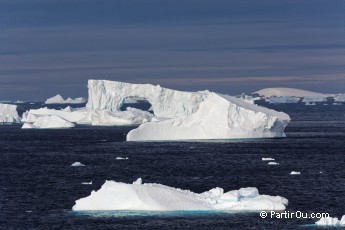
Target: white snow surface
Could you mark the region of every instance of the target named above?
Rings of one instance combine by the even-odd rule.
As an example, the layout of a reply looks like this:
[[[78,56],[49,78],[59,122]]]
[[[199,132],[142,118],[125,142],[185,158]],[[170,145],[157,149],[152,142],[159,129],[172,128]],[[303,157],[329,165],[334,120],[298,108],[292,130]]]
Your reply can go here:
[[[17,110],[17,106],[15,105],[8,104],[4,104],[0,103],[0,124],[7,124],[16,123],[20,123],[21,119],[18,114]]]
[[[306,96],[314,97],[327,97],[327,95],[320,93],[309,91],[299,89],[291,88],[266,88],[255,92],[253,92],[259,94],[260,96],[267,97],[274,97],[272,96],[281,97],[287,96],[292,97],[308,97]]]
[[[288,203],[287,199],[279,196],[259,195],[257,188],[243,188],[224,193],[222,188],[217,187],[202,193],[195,193],[188,190],[184,190],[159,184],[142,183],[140,178],[131,184],[112,181],[106,181],[98,191],[92,191],[90,196],[76,200],[76,204],[71,208],[75,211],[88,210],[135,210],[158,211],[191,210],[244,210],[248,211],[269,210],[285,210]]]
[[[56,96],[49,98],[45,101],[45,104],[77,104],[86,103],[86,99],[82,97],[77,98],[73,99],[69,97],[65,100],[60,94],[57,94]]]
[[[345,227],[345,215],[343,215],[340,221],[338,218],[326,217],[321,218],[320,220],[315,223],[316,225],[323,226],[328,226],[341,227]]]
[[[145,122],[136,129],[130,131],[127,136],[128,141],[178,140],[203,139],[221,139],[244,138],[262,138],[285,137],[284,130],[290,119],[287,114],[247,103],[241,99],[206,91],[194,92],[184,92],[147,84],[133,84],[120,82],[101,80],[88,80],[89,97],[87,108],[95,113],[99,113],[99,111],[110,111],[119,112],[122,105],[126,98],[138,97],[145,98],[151,104],[155,117],[154,122]]]

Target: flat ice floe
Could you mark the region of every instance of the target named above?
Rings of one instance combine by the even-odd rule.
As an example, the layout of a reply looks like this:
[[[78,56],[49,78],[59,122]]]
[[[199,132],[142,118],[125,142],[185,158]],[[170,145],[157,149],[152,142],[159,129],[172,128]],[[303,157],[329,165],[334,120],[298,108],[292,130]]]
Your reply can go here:
[[[104,111],[115,113],[119,112],[126,98],[139,97],[146,99],[152,106],[155,117],[151,122],[144,122],[136,129],[130,131],[127,135],[127,141],[134,141],[174,140],[221,139],[248,138],[264,138],[285,137],[284,130],[290,119],[287,114],[247,103],[242,99],[207,91],[191,92],[184,92],[147,84],[133,84],[113,81],[97,80],[88,80],[89,97],[87,108],[94,113],[98,113]]]
[[[321,218],[320,220],[315,223],[316,225],[323,226],[328,226],[341,227],[345,227],[345,215],[343,215],[340,221],[338,218],[326,217]]]
[[[116,160],[128,160],[130,158],[126,157],[116,157]]]
[[[224,193],[222,188],[217,187],[202,193],[195,193],[188,190],[184,190],[167,186],[161,184],[147,183],[143,184],[140,178],[131,184],[112,181],[106,181],[98,191],[92,191],[90,196],[76,200],[76,204],[71,208],[75,211],[90,210],[125,210],[160,211],[195,210],[240,211],[285,210],[288,203],[288,199],[278,196],[260,195],[257,189],[252,187],[235,190]]]
[[[274,161],[276,159],[272,158],[262,158],[262,161]]]

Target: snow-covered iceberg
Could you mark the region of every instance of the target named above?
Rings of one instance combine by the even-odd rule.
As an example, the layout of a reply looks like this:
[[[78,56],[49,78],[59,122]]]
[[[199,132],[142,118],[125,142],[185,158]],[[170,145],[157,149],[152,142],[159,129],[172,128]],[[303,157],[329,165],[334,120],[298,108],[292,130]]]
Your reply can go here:
[[[73,109],[70,107],[66,107],[65,109],[59,110],[44,108],[36,109],[32,109],[23,113],[22,123],[24,122],[23,128],[42,128],[40,129],[49,128],[70,128],[76,126],[73,124],[80,124],[91,123],[90,119],[88,118],[88,114],[86,108],[81,108]]]
[[[57,94],[56,96],[49,98],[45,101],[45,104],[79,104],[86,103],[86,99],[82,97],[77,98],[73,99],[69,97],[65,100],[60,94]]]
[[[184,92],[147,84],[132,84],[120,82],[101,80],[88,80],[89,99],[86,107],[95,113],[101,110],[105,110],[118,112],[123,104],[126,98],[135,97],[145,98],[152,106],[155,117],[151,122],[146,122],[128,133],[127,137],[127,141],[166,140],[216,139],[251,138],[262,138],[285,137],[284,130],[291,118],[286,114],[247,103],[242,99],[215,93],[209,91],[191,92]]]
[[[50,115],[52,116],[46,116],[38,117],[35,121],[34,123],[24,123],[22,127],[22,129],[47,129],[66,128],[71,128],[75,126],[74,124],[68,121],[61,118],[61,117],[54,115]]]
[[[106,181],[98,191],[92,191],[90,196],[77,200],[72,209],[76,211],[87,210],[134,210],[157,211],[192,210],[244,210],[248,211],[275,210],[285,210],[288,200],[279,196],[259,195],[257,188],[243,188],[224,193],[222,188],[217,187],[202,193],[195,193],[188,190],[184,190],[167,186],[160,184],[154,184],[148,183],[142,184],[141,178],[130,184],[112,181]]]
[[[345,227],[345,215],[343,215],[340,221],[338,218],[327,217],[323,217],[318,221],[314,224],[321,226],[328,226],[341,227]]]
[[[17,110],[17,106],[16,105],[6,104],[1,104],[0,102],[0,125],[3,124],[9,124],[16,123],[20,123],[21,119],[18,114]]]

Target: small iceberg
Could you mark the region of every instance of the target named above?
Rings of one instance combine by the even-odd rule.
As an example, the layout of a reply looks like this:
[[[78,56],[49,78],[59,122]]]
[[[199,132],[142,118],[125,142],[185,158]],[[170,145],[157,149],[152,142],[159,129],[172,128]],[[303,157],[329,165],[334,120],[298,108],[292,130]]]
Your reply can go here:
[[[268,165],[279,165],[279,163],[275,162],[268,162]]]
[[[89,196],[76,200],[76,204],[71,209],[75,211],[96,211],[115,210],[130,211],[134,210],[139,211],[183,211],[181,210],[190,211],[251,211],[274,210],[285,210],[288,203],[287,199],[279,196],[259,195],[258,189],[254,187],[243,188],[226,192],[221,188],[217,187],[201,193],[195,193],[189,190],[185,190],[154,183],[143,183],[141,178],[129,184],[113,181],[106,181],[98,191],[92,191]]]
[[[74,167],[78,167],[85,166],[85,165],[79,162],[75,162],[70,166]]]
[[[292,171],[291,170],[290,175],[300,175],[301,173],[296,171]]]
[[[315,224],[319,226],[328,226],[341,227],[345,227],[345,215],[343,215],[340,221],[338,218],[326,217],[322,217],[319,221],[318,220]]]
[[[116,160],[128,160],[130,158],[126,157],[116,157]]]
[[[275,161],[275,159],[273,158],[262,158],[262,161]]]
[[[88,182],[83,182],[80,184],[87,185],[92,185],[92,181]]]

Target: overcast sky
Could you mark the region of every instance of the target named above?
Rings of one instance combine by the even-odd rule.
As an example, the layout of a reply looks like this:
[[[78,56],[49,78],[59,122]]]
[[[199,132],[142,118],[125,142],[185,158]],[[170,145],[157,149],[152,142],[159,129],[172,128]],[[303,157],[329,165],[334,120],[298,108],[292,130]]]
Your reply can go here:
[[[267,87],[292,87],[328,93],[345,92],[345,0],[281,0],[155,0],[0,0],[0,100],[42,100],[59,93],[66,97],[87,96],[87,79],[100,79],[115,80],[136,83],[151,83],[174,89],[194,91],[208,89],[213,91],[235,95],[244,92],[249,93]]]

